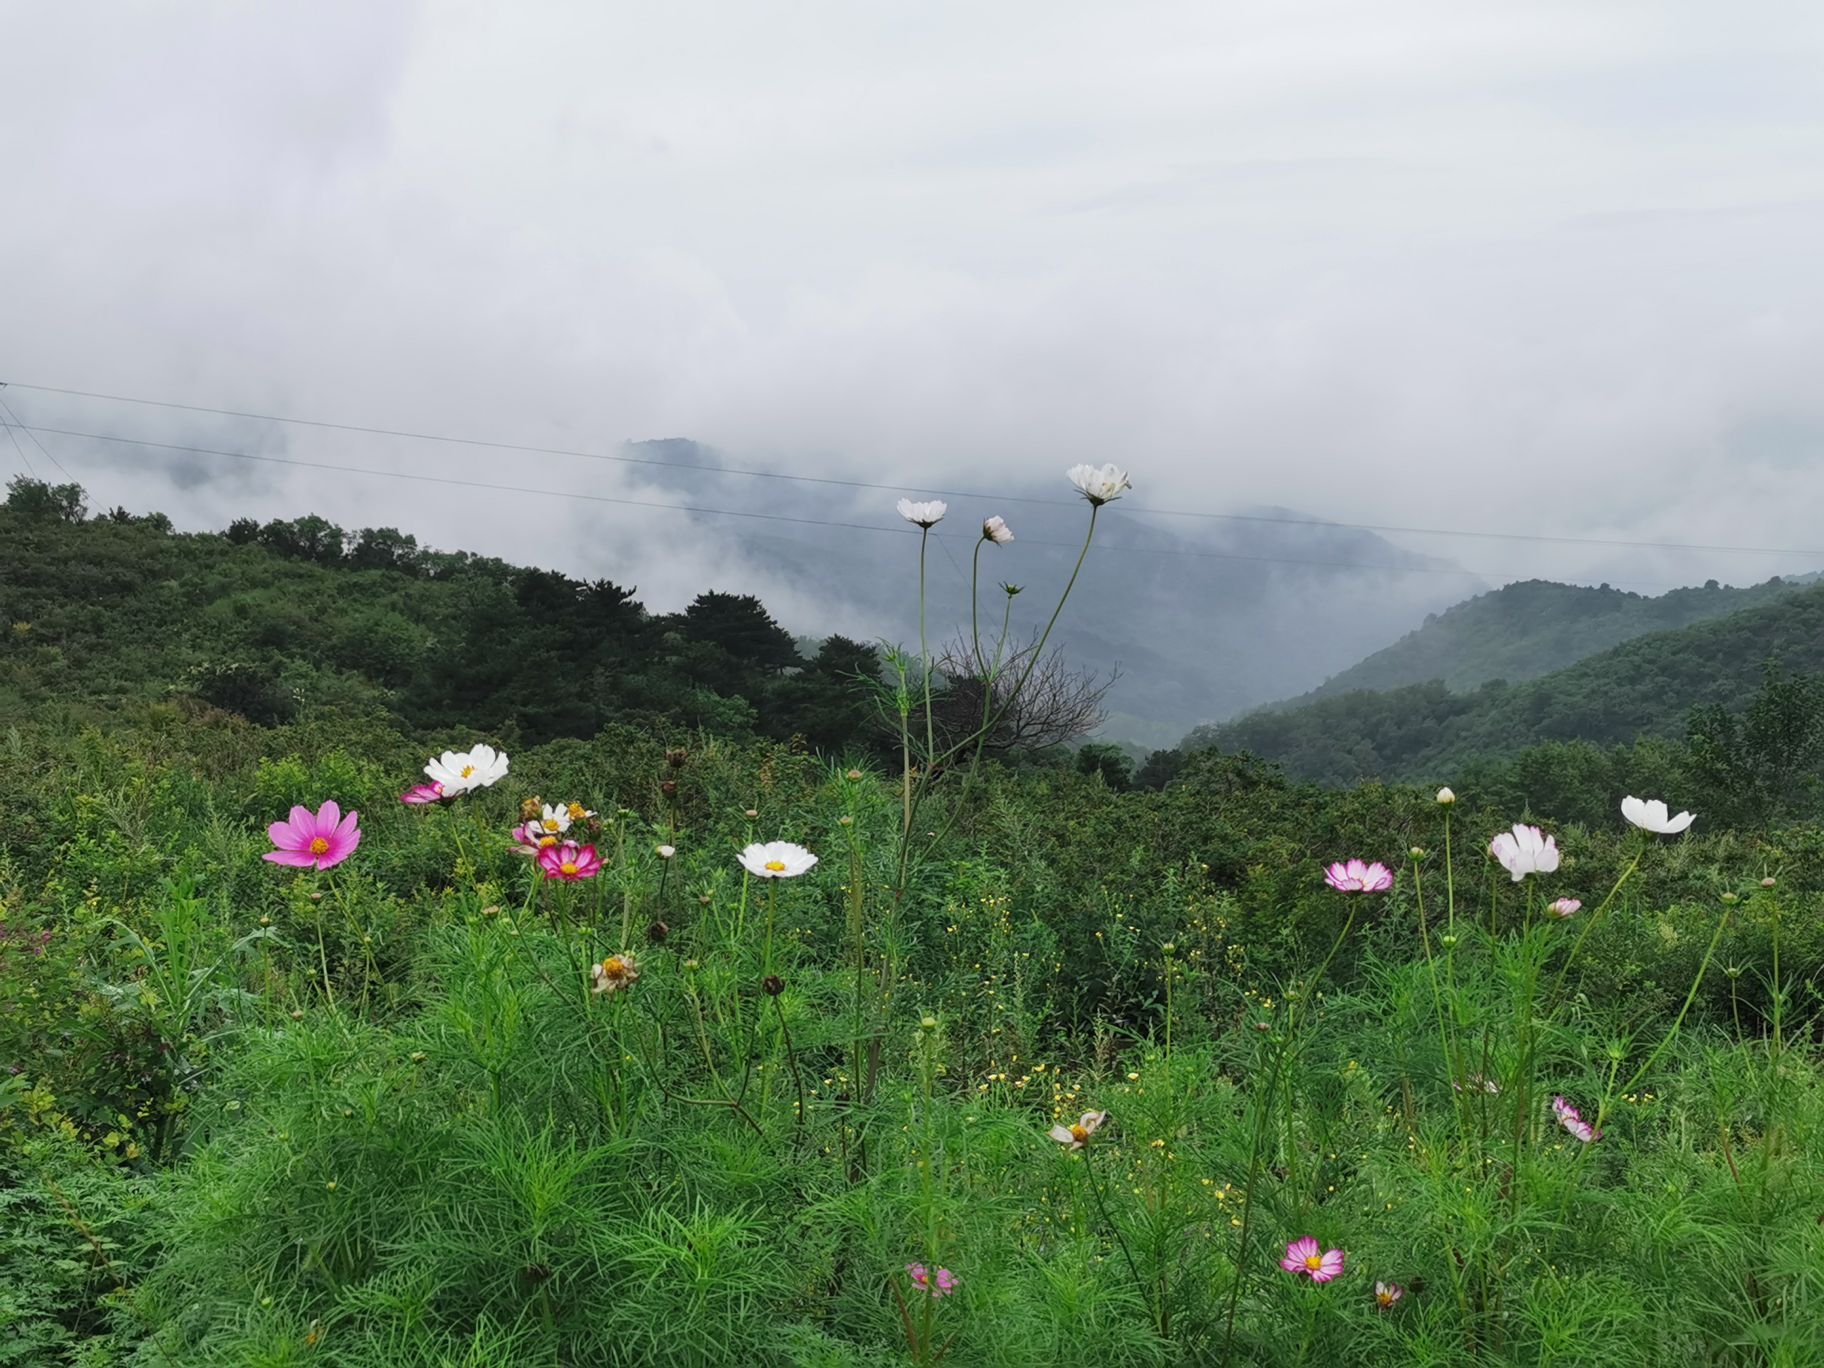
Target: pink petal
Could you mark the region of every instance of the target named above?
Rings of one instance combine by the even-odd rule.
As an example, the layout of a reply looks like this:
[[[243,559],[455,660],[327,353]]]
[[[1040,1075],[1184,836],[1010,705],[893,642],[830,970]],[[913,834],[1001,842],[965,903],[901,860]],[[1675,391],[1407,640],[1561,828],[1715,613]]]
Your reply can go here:
[[[267,829],[268,838],[274,845],[282,850],[299,850],[308,846],[309,838],[303,835],[287,822],[273,822]]]
[[[318,834],[326,837],[332,834],[342,819],[341,809],[335,800],[325,800],[316,816]]]
[[[276,864],[292,867],[304,868],[311,867],[315,862],[315,857],[303,850],[277,850],[266,854],[261,858]]]
[[[302,835],[306,843],[314,836],[316,828],[315,814],[301,804],[292,808],[289,815],[289,823],[293,829]]]

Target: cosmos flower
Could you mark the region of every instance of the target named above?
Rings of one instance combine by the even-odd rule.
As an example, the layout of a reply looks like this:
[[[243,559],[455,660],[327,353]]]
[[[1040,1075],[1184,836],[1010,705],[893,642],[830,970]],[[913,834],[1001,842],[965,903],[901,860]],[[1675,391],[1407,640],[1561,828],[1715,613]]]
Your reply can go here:
[[[1574,898],[1559,898],[1547,905],[1543,910],[1543,915],[1552,919],[1568,919],[1581,910],[1581,901]]]
[[[1111,463],[1098,467],[1082,463],[1072,467],[1066,473],[1069,480],[1093,506],[1099,506],[1112,501],[1132,487],[1128,472]]]
[[[1489,1095],[1498,1095],[1501,1091],[1499,1084],[1494,1079],[1485,1077],[1482,1073],[1478,1072],[1468,1075],[1466,1082],[1453,1082],[1452,1086],[1454,1090],[1461,1092],[1467,1089],[1477,1089]]]
[[[562,844],[559,837],[542,832],[534,822],[527,822],[513,828],[511,832],[515,853],[536,857],[541,850]]]
[[[1326,869],[1325,882],[1334,889],[1345,892],[1385,892],[1393,886],[1393,873],[1379,862],[1367,864],[1359,859],[1352,859],[1346,862],[1335,862]]]
[[[1560,856],[1553,837],[1543,834],[1537,826],[1515,824],[1511,831],[1499,833],[1490,843],[1489,851],[1510,873],[1513,882],[1519,882],[1531,874],[1553,872],[1559,868]]]
[[[666,844],[660,844],[655,847],[655,853],[660,859],[669,860],[675,855],[676,851],[672,845]]]
[[[1695,819],[1694,814],[1683,810],[1675,816],[1668,816],[1668,806],[1662,799],[1643,800],[1630,795],[1624,798],[1621,805],[1621,812],[1625,819],[1636,827],[1657,834],[1678,834],[1687,829]]]
[[[639,970],[632,952],[623,951],[591,966],[593,992],[597,994],[610,994],[630,987],[639,977]]]
[[[906,1271],[916,1289],[922,1292],[927,1292],[934,1298],[940,1298],[955,1292],[958,1279],[948,1268],[938,1267],[934,1278],[923,1263],[914,1262],[906,1265]]]
[[[1374,1298],[1377,1309],[1384,1311],[1391,1310],[1405,1295],[1405,1289],[1399,1284],[1377,1281],[1374,1286]]]
[[[1311,1277],[1312,1282],[1322,1284],[1340,1276],[1344,1269],[1345,1251],[1335,1248],[1323,1252],[1314,1236],[1305,1236],[1288,1243],[1285,1256],[1280,1260],[1280,1266],[1291,1274]]]
[[[1552,1109],[1559,1123],[1565,1130],[1583,1143],[1599,1141],[1603,1134],[1583,1119],[1579,1110],[1560,1095],[1553,1098]]]
[[[438,783],[415,784],[399,797],[399,801],[406,805],[427,805],[443,801],[445,796],[442,785]]]
[[[351,811],[344,816],[335,800],[328,800],[314,813],[301,805],[292,807],[288,821],[271,823],[266,832],[276,849],[263,855],[265,860],[288,867],[326,869],[340,863],[353,853],[361,839],[357,811]]]
[[[561,804],[557,805],[541,804],[539,813],[525,823],[527,831],[552,836],[560,836],[567,832],[572,823],[569,806]]]
[[[748,844],[738,855],[739,862],[750,874],[760,878],[792,878],[804,874],[818,863],[818,857],[797,844],[781,841]]]
[[[1078,1122],[1069,1125],[1053,1124],[1048,1133],[1049,1137],[1070,1151],[1081,1150],[1106,1121],[1107,1111],[1083,1112]]]
[[[453,797],[494,784],[508,773],[508,757],[487,744],[478,744],[466,752],[447,751],[425,765],[424,772],[433,782],[440,785],[446,796]]]
[[[1011,542],[1016,538],[1001,516],[990,516],[983,521],[982,538],[998,545],[1004,545]]]
[[[579,881],[593,877],[601,871],[602,863],[593,845],[578,846],[570,841],[542,847],[537,853],[537,862],[546,878],[562,881]]]
[[[924,529],[928,529],[943,519],[947,512],[947,504],[942,500],[918,501],[900,498],[895,507],[902,518]]]

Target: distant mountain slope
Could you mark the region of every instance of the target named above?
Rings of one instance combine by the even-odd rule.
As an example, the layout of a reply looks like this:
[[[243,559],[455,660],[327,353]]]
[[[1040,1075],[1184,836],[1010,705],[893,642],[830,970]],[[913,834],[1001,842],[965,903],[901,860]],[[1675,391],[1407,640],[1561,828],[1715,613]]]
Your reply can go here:
[[[1536,580],[1518,582],[1462,602],[1430,618],[1419,629],[1334,676],[1295,703],[1364,690],[1386,690],[1438,680],[1457,692],[1497,679],[1515,683],[1537,678],[1647,633],[1681,628],[1761,604],[1795,590],[1796,581],[1776,579],[1747,588],[1721,587],[1714,580],[1702,587],[1677,589],[1653,598],[1604,586],[1597,588]]]
[[[1824,589],[1808,588],[1777,595],[1768,602],[1683,629],[1645,634],[1556,672],[1523,683],[1493,683],[1459,694],[1436,682],[1317,699],[1300,707],[1264,710],[1222,726],[1198,728],[1184,745],[1247,752],[1281,763],[1294,775],[1333,784],[1369,778],[1444,782],[1469,759],[1502,757],[1541,742],[1579,740],[1612,745],[1647,735],[1677,735],[1691,707],[1709,703],[1738,709],[1755,693],[1768,660],[1791,672],[1824,672]]]

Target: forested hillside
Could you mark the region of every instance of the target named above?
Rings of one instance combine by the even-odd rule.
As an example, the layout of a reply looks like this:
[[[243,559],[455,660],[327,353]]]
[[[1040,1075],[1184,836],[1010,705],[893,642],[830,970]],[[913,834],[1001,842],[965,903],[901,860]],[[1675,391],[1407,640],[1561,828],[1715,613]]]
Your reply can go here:
[[[380,716],[408,731],[481,726],[520,743],[590,736],[611,723],[700,727],[714,732],[792,737],[838,751],[859,736],[873,714],[855,679],[881,670],[876,647],[831,636],[807,660],[754,596],[706,591],[680,614],[650,614],[626,588],[457,552],[431,551],[391,528],[345,531],[315,516],[269,523],[238,521],[222,534],[174,534],[166,518],[115,513],[85,519],[81,489],[18,480],[0,514],[0,719],[23,711],[62,710],[77,724],[131,704],[190,698],[268,725],[299,717]]]
[[[1563,669],[1523,683],[1492,682],[1468,692],[1454,692],[1441,683],[1424,683],[1381,692],[1359,691],[1289,709],[1265,710],[1220,727],[1198,729],[1185,743],[1188,749],[1210,746],[1247,752],[1280,763],[1297,776],[1335,784],[1376,777],[1387,780],[1447,780],[1467,764],[1505,758],[1544,743],[1579,742],[1608,746],[1683,735],[1695,709],[1737,714],[1746,710],[1763,686],[1768,665],[1799,676],[1824,671],[1824,589],[1810,588],[1777,596],[1771,602],[1679,630],[1644,635]]]
[[[1459,693],[1495,679],[1515,683],[1538,678],[1646,633],[1680,628],[1768,602],[1799,587],[1793,581],[1777,578],[1746,588],[1719,585],[1715,580],[1652,597],[1616,589],[1533,580],[1514,583],[1469,599],[1427,619],[1424,626],[1333,677],[1309,693],[1280,707],[1363,690],[1386,690],[1438,680]]]

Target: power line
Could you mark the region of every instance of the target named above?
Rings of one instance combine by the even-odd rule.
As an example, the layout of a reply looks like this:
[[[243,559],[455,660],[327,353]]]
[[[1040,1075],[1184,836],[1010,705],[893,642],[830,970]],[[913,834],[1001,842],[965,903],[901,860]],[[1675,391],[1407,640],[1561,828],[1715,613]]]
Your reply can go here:
[[[646,500],[381,469],[235,451],[45,426],[21,426],[24,430],[81,439],[265,463],[489,491],[662,510],[916,536],[913,528]],[[1478,572],[1450,566],[1405,566],[1118,544],[1098,544],[1099,551],[1186,558],[1301,565],[1399,573],[1442,573],[1484,579]],[[1079,543],[1023,537],[1023,544],[1077,550]],[[942,541],[961,540],[944,534],[932,534]]]
[[[45,393],[331,430],[436,442],[537,455],[565,457],[875,491],[902,493],[908,486],[747,468],[646,458],[578,449],[552,447],[247,411],[12,381],[13,386]],[[1156,516],[1332,528],[1400,535],[1435,536],[1666,551],[1824,557],[1824,551],[1813,549],[1713,545],[1499,531],[1391,525],[1157,507],[1124,501],[1124,511]],[[1056,506],[1075,506],[1075,501],[1023,495],[985,493],[920,486],[922,490],[947,497]]]
[[[22,461],[26,460],[23,450],[19,449],[16,435],[12,431],[13,426],[25,431],[28,437],[44,457],[63,474],[66,480],[75,480],[71,474],[54,455],[49,452],[32,432],[21,423],[16,414],[5,402],[4,398],[0,398],[0,410],[11,420],[8,429],[9,438],[20,455]],[[26,461],[28,470],[31,470],[30,462]],[[5,389],[4,383],[0,383],[0,389]],[[32,478],[36,478],[34,470]]]
[[[20,461],[24,466],[29,476],[33,479],[37,478],[35,469],[19,443],[11,423],[0,419],[0,427],[4,427],[6,433]]]

